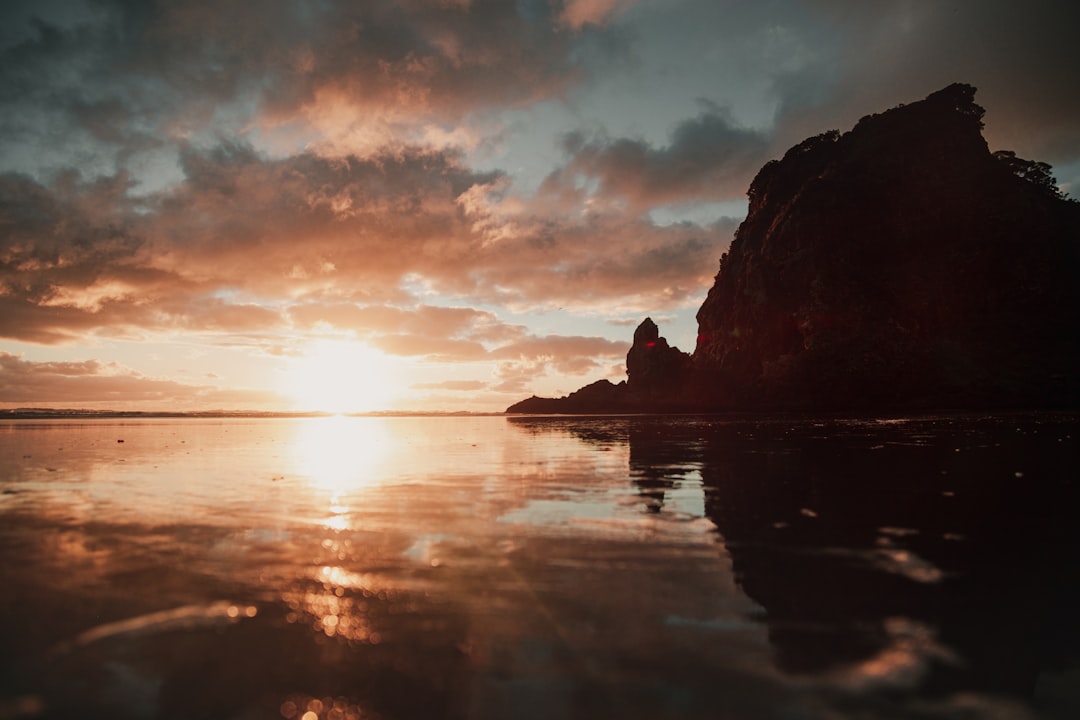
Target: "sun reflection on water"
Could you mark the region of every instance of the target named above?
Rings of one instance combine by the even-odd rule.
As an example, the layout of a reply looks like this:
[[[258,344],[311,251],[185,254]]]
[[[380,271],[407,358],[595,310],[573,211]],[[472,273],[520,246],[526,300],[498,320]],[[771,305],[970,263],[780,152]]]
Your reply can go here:
[[[377,486],[387,478],[387,464],[395,443],[395,436],[387,428],[383,418],[333,416],[320,418],[311,418],[297,424],[290,446],[295,471],[307,481],[312,488],[325,498],[326,516],[321,523],[331,530],[342,531],[351,528],[350,516],[355,509],[357,493]]]
[[[317,570],[312,578],[314,583],[296,587],[282,594],[282,598],[289,608],[287,622],[310,625],[312,629],[329,637],[339,637],[347,641],[378,645],[381,641],[381,635],[372,628],[367,616],[370,599],[386,599],[390,592],[381,587],[377,578],[370,574],[353,572],[339,566],[326,565]]]
[[[334,416],[308,419],[298,424],[291,442],[292,459],[297,472],[309,480],[312,485],[335,496],[342,496],[375,485],[384,478],[384,465],[393,446],[395,436],[387,430],[381,418]]]

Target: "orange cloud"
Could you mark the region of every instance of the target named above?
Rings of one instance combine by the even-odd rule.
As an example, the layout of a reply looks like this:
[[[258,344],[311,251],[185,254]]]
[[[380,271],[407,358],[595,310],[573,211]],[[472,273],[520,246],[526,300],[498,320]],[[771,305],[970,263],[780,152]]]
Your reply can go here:
[[[492,313],[460,308],[416,307],[413,292],[435,292],[467,302],[523,307],[619,308],[654,311],[692,303],[707,283],[735,221],[707,228],[691,225],[657,226],[646,219],[597,214],[569,217],[548,215],[543,205],[518,204],[509,214],[500,204],[499,174],[470,172],[453,153],[401,147],[375,159],[330,159],[308,154],[272,160],[243,145],[229,144],[206,150],[184,150],[185,184],[135,203],[122,190],[122,177],[86,182],[67,176],[48,186],[19,175],[0,176],[0,207],[9,229],[0,239],[0,336],[39,342],[60,342],[88,334],[127,336],[158,330],[273,332],[314,327],[319,322],[359,332],[430,335],[452,329],[484,343],[505,341],[524,331],[500,322]]]
[[[586,25],[598,25],[603,23],[620,10],[632,4],[634,0],[567,0],[559,16],[560,22],[574,29],[579,29]]]
[[[282,399],[272,393],[239,389],[226,390],[213,386],[189,385],[169,380],[151,378],[119,365],[91,360],[76,362],[31,362],[11,353],[0,352],[0,404],[12,407],[34,404],[58,407],[105,407],[119,409],[143,406],[154,409],[171,408],[183,409],[215,407],[225,409],[240,409],[251,407],[282,406]]]
[[[470,392],[487,389],[488,383],[483,381],[469,380],[450,380],[441,382],[427,383],[415,383],[410,387],[420,390],[439,390],[455,392]]]

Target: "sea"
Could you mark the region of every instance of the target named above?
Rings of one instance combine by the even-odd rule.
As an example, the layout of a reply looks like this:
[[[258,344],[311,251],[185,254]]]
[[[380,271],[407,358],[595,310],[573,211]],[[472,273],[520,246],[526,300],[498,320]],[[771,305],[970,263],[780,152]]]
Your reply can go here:
[[[1004,719],[1080,718],[1080,417],[1072,412],[874,416],[754,415],[48,418],[0,421],[0,720],[29,718],[354,720],[364,718],[561,719]]]

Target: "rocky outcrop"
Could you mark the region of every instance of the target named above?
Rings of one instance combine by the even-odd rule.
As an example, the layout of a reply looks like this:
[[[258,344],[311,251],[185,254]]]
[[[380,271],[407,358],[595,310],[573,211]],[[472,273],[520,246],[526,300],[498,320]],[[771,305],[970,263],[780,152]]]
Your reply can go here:
[[[628,392],[641,378],[644,403],[654,409],[847,409],[1054,406],[1080,404],[1080,204],[1062,198],[1045,164],[1023,160],[1008,152],[991,153],[981,135],[983,109],[974,102],[975,88],[957,83],[914,103],[864,118],[848,133],[832,131],[806,140],[763,167],[749,187],[749,214],[740,227],[698,314],[699,338],[692,357],[639,350],[639,332],[646,348],[658,333],[650,319],[640,325],[628,361]]]
[[[510,406],[506,412],[515,413],[546,414],[602,412],[637,412],[680,409],[681,390],[686,386],[692,357],[669,344],[666,339],[660,336],[658,327],[651,318],[647,318],[635,329],[633,345],[628,352],[626,361],[628,380],[615,384],[605,379],[597,381],[561,398],[543,398],[534,396]]]
[[[603,378],[561,398],[543,398],[534,395],[507,408],[506,413],[546,414],[625,411],[629,410],[629,400],[626,390],[626,381],[615,384]]]
[[[678,397],[686,382],[691,364],[691,356],[670,345],[659,333],[659,328],[648,316],[635,330],[633,344],[627,355],[626,362],[628,378],[627,391],[642,402],[666,402]]]
[[[1060,198],[1043,165],[1019,160],[1012,154],[991,155],[981,135],[983,109],[974,103],[974,87],[955,84],[918,102],[863,119],[848,134],[828,133],[805,141],[762,169],[749,188],[750,209],[698,314],[699,340],[693,357],[711,403],[721,406],[828,407],[1040,405],[1077,397],[1080,224],[1080,206]]]

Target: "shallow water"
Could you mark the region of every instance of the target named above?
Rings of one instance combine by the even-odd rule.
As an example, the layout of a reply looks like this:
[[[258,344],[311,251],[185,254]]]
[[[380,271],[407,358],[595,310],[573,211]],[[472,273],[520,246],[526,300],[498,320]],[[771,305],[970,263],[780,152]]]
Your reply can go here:
[[[1078,421],[1067,414],[1022,416],[853,419],[670,417],[489,417],[6,421],[0,428],[0,718],[607,718],[1080,718],[1080,586],[1077,567]]]

